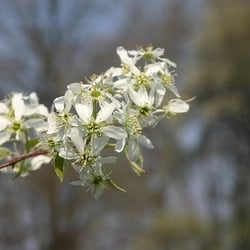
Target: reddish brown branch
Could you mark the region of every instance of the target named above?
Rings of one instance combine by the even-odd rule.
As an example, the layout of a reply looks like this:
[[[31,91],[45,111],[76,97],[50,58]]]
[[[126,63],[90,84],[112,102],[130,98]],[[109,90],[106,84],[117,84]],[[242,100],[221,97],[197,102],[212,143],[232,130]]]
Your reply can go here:
[[[0,163],[0,169],[10,166],[14,166],[17,163],[26,159],[36,156],[41,155],[48,154],[49,151],[45,149],[38,149],[38,150],[31,152],[23,154],[19,156],[13,158],[3,163]]]

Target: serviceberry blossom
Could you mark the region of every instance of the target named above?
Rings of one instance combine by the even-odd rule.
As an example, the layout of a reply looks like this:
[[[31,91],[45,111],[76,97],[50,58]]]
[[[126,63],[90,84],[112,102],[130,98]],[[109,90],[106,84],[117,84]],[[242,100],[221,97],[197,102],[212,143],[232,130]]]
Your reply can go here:
[[[31,93],[28,97],[20,93],[13,93],[9,98],[0,103],[0,145],[8,141],[13,140],[23,140],[27,135],[29,129],[33,129],[37,131],[41,130],[46,126],[45,121],[48,115],[48,111],[44,105],[39,105],[36,93]]]
[[[38,98],[35,92],[28,95],[24,95],[21,93],[14,93],[0,103],[0,146],[9,143],[16,150],[15,154],[19,153],[20,154],[25,153],[29,150],[30,144],[36,145],[38,135],[41,131],[47,127],[47,120],[49,113],[46,107],[38,102]],[[29,159],[25,159],[21,164],[17,164],[11,168],[10,167],[2,170],[8,173],[13,172],[18,174],[22,176],[26,176],[29,171],[38,169],[45,163],[50,162],[51,158],[47,156],[43,155],[39,155]],[[20,147],[19,141],[23,141],[23,146]],[[4,151],[8,153],[6,156],[10,155],[10,151]],[[1,147],[2,151],[5,148]]]
[[[72,181],[73,185],[86,186],[97,198],[106,188],[111,187],[121,191],[126,191],[121,188],[111,179],[112,173],[106,170],[106,164],[115,164],[118,153],[124,152],[133,170],[139,175],[144,172],[141,147],[152,149],[154,144],[144,134],[145,128],[153,128],[164,118],[168,118],[179,113],[183,113],[189,110],[189,101],[182,100],[175,84],[175,72],[176,64],[164,57],[164,49],[150,46],[145,49],[140,47],[135,50],[128,50],[120,46],[116,51],[120,59],[120,65],[111,68],[99,75],[94,75],[87,79],[69,84],[64,95],[54,99],[50,113],[39,101],[36,94],[24,95],[20,93],[14,93],[0,103],[0,160],[10,162],[8,172],[17,173],[21,176],[25,176],[32,170],[37,170],[44,164],[53,163],[57,175],[62,182],[66,167],[72,166],[79,175],[79,179]],[[20,158],[15,158],[16,153],[6,146],[10,141],[19,146],[19,153],[24,155]],[[166,94],[174,97],[166,101]],[[1,165],[0,170],[8,165]],[[108,151],[111,155],[107,156]]]

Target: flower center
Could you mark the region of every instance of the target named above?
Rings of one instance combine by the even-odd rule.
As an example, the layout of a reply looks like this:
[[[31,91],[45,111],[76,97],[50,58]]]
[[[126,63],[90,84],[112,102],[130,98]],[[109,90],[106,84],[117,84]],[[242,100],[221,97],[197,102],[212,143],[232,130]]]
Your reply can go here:
[[[102,135],[101,128],[100,124],[98,124],[94,121],[91,121],[87,126],[87,134],[90,136],[100,137]]]
[[[13,131],[14,133],[20,130],[21,130],[21,123],[16,121],[14,121],[11,126],[12,133]]]
[[[95,164],[96,160],[97,157],[91,154],[87,151],[83,153],[77,161],[78,162],[84,167],[89,166],[93,166]]]
[[[163,85],[169,88],[169,87],[173,86],[173,85],[175,81],[174,77],[170,74],[163,74],[162,73],[161,78]]]
[[[55,149],[56,147],[57,145],[58,147],[58,144],[54,139],[50,138],[48,138],[46,142],[46,143],[50,149]]]
[[[135,115],[128,114],[126,118],[126,126],[129,133],[130,134],[135,136],[141,133],[142,131],[142,129],[138,119]]]
[[[143,54],[143,58],[146,60],[150,60],[154,59],[154,56],[152,52],[153,48],[154,47],[151,46],[147,47],[145,53]]]
[[[103,183],[104,179],[102,175],[93,175],[93,184],[97,186],[102,183]]]
[[[126,74],[130,72],[130,67],[126,64],[121,64],[122,72],[124,74]]]
[[[141,108],[140,106],[139,113],[144,116],[145,116],[149,115],[150,111],[150,108],[147,106],[142,106]]]
[[[102,91],[95,87],[95,88],[92,89],[90,93],[90,96],[95,100],[96,100],[100,97],[102,96]]]
[[[135,87],[138,88],[142,86],[147,87],[149,84],[149,78],[146,74],[142,73],[140,74],[135,76],[135,82],[136,80]]]
[[[64,126],[69,123],[69,118],[72,116],[68,113],[60,113],[59,115],[58,113],[57,120],[59,127],[60,125]]]

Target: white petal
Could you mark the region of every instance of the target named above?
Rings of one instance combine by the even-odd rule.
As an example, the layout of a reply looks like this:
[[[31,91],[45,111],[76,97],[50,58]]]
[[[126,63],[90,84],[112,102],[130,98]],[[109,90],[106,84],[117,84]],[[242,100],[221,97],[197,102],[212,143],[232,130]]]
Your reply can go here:
[[[78,158],[78,155],[71,151],[64,149],[66,148],[61,148],[59,154],[59,156],[65,159],[69,159],[70,160]]]
[[[172,99],[171,101],[170,99],[168,106],[168,110],[169,112],[178,113],[183,113],[188,111],[189,109],[189,104],[186,102],[180,99]]]
[[[48,156],[42,155],[38,155],[40,156],[37,156],[31,159],[31,170],[36,170],[40,168],[43,164],[48,164],[51,160],[52,158]]]
[[[128,54],[134,57],[137,57],[142,55],[143,53],[143,51],[141,50],[128,50]]]
[[[107,126],[102,128],[102,132],[107,136],[111,138],[119,140],[119,139],[126,138],[127,136],[127,135],[124,129],[121,128],[116,126]]]
[[[81,83],[77,82],[75,83],[70,83],[72,84],[68,85],[68,89],[70,89],[71,90],[73,94],[79,94],[80,93],[82,88]]]
[[[166,89],[160,84],[156,84],[155,89],[155,100],[154,100],[156,107],[160,106],[161,103],[166,92]]]
[[[123,139],[118,140],[115,146],[115,151],[119,153],[122,152],[126,143],[126,142],[125,138],[121,138]]]
[[[154,148],[153,144],[152,143],[146,136],[142,135],[140,135],[137,139],[138,143],[141,143],[139,144],[145,147],[150,149]]]
[[[9,141],[10,137],[11,137],[11,133],[7,131],[1,131],[0,134],[0,145],[8,141]]]
[[[1,102],[0,103],[0,113],[5,114],[9,112],[9,110],[6,104]]]
[[[145,67],[145,71],[147,75],[153,75],[159,73],[157,72],[162,72],[162,73],[164,72],[163,68],[163,64],[159,62],[160,63],[149,64]]]
[[[4,117],[0,117],[0,131],[5,129],[7,126],[11,124],[10,120]]]
[[[50,115],[49,113],[48,120],[48,124],[47,131],[48,129],[47,133],[49,134],[52,134],[56,132],[57,130],[57,126],[56,117],[55,113],[51,113]]]
[[[79,103],[75,105],[75,107],[76,111],[80,118],[85,124],[89,123],[91,117],[93,112],[93,106],[91,102],[87,104],[79,104]]]
[[[33,92],[29,94],[28,99],[30,104],[34,105],[38,105],[39,104],[37,94],[34,92]]]
[[[139,94],[137,94],[139,93],[135,91],[131,88],[129,88],[129,96],[132,100],[137,106],[141,106],[141,98]]]
[[[93,138],[91,142],[91,151],[93,155],[99,155],[100,153],[107,144],[109,140],[109,137],[103,136],[101,137]]]
[[[152,107],[154,103],[155,99],[155,88],[151,88],[149,94],[146,92],[148,96],[147,95],[148,100],[145,102],[149,105],[148,106]]]
[[[132,161],[136,161],[138,158],[140,154],[140,149],[138,145],[135,140],[131,139],[130,139],[128,143],[128,159]]]
[[[72,128],[70,134],[70,138],[71,136],[72,141],[76,147],[79,152],[82,153],[84,151],[85,145],[85,144],[82,138],[82,134],[81,134],[79,129],[75,128]]]
[[[47,107],[45,105],[41,104],[37,107],[36,112],[37,113],[44,116],[48,117],[49,113]]]
[[[155,57],[159,57],[163,55],[164,53],[164,49],[162,48],[157,48],[152,51],[152,52]]]
[[[140,90],[139,88],[138,93],[140,97],[141,106],[146,104],[150,104],[149,96],[148,95],[147,91],[145,87],[140,87]]]
[[[14,96],[12,98],[12,107],[14,111],[15,115],[15,118],[17,121],[20,120],[24,113],[25,107],[22,94],[14,94]]]
[[[117,48],[117,53],[120,58],[122,62],[123,63],[129,66],[130,69],[133,73],[138,74],[140,72],[136,66],[135,67],[135,63],[132,58],[129,57],[127,52],[124,48],[120,46],[120,47]]]
[[[64,111],[64,96],[59,96],[61,97],[57,97],[56,100],[55,98],[53,102],[57,111],[60,113]]]
[[[73,96],[72,92],[69,90],[67,90],[64,97],[65,112],[69,112],[72,106],[72,102]]]
[[[112,67],[110,68],[106,71],[104,75],[109,77],[110,76],[114,77],[122,75],[122,73],[123,73],[121,68],[117,67]]]
[[[127,51],[121,46],[119,46],[116,51],[122,62],[123,62],[127,64],[129,63],[127,62],[131,62],[129,61],[133,59],[129,58]]]
[[[175,63],[170,60],[166,58],[160,58],[160,60],[175,68],[176,67],[176,63]]]
[[[135,91],[131,88],[129,88],[129,95],[133,102],[138,106],[149,105],[151,104],[151,100],[149,98],[146,88],[142,87],[138,90],[138,92]]]
[[[109,118],[116,107],[116,103],[112,102],[114,103],[106,104],[104,105],[98,113],[96,118],[96,122],[99,122],[97,123],[107,120]]]
[[[115,88],[124,89],[128,87],[130,82],[128,78],[122,78],[124,79],[120,79],[114,82],[113,85]]]
[[[31,119],[25,121],[25,125],[29,128],[33,128],[37,131],[43,131],[47,129],[48,127],[48,123],[43,120],[35,118]]]

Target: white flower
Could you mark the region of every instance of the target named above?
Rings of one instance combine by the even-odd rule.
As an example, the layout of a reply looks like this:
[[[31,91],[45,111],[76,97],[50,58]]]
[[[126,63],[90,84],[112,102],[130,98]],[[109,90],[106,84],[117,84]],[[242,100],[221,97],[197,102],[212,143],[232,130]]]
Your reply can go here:
[[[59,155],[63,158],[66,159],[75,160],[73,165],[78,172],[80,172],[86,167],[91,167],[100,166],[105,163],[111,163],[115,162],[116,157],[106,157],[102,158],[100,155],[100,152],[106,144],[101,146],[98,142],[98,145],[94,145],[95,141],[92,140],[89,142],[82,132],[84,132],[83,131],[76,127],[75,127],[71,129],[70,137],[75,147],[76,148],[70,147],[72,148],[61,148]]]
[[[87,187],[87,191],[90,191],[94,196],[94,198],[98,198],[103,192],[107,187],[106,186],[106,181],[108,184],[108,180],[110,180],[110,174],[105,174],[101,166],[99,166],[93,169],[86,169],[86,171],[82,171],[79,175],[80,180],[78,180],[71,182],[72,185],[81,186],[85,186]]]
[[[46,121],[48,112],[45,106],[39,105],[36,94],[32,93],[28,96],[24,96],[20,93],[14,93],[11,97],[4,102],[0,102],[0,145],[10,140],[12,136],[16,140],[21,140],[25,138],[28,131],[28,129],[32,129],[38,131],[46,127]]]
[[[72,92],[73,98],[72,103],[75,104],[79,103],[86,104],[90,102],[98,102],[99,106],[103,106],[107,103],[109,103],[117,101],[115,97],[110,93],[111,86],[112,84],[112,80],[110,80],[110,76],[103,74],[99,76],[93,76],[88,80],[88,83],[73,83],[69,85],[68,86],[68,90]]]
[[[56,99],[55,98],[53,102],[55,106],[57,112],[60,113],[69,113],[70,109],[71,109],[73,96],[71,91],[67,90],[69,91],[66,91],[64,96],[58,97]]]
[[[127,134],[123,128],[111,124],[113,119],[112,115],[116,107],[116,103],[112,103],[104,105],[98,112],[95,117],[93,109],[93,104],[89,103],[88,105],[84,104],[76,104],[75,107],[76,111],[79,116],[80,120],[80,126],[82,126],[83,132],[86,137],[91,136],[92,140],[93,147],[96,147],[95,151],[101,151],[105,147],[109,140],[110,137],[118,142],[122,139],[126,138]]]
[[[169,71],[169,67],[167,63],[165,62],[156,62],[158,63],[149,64],[145,66],[145,70],[146,74],[151,75],[154,79],[154,81],[162,86],[163,86],[173,92],[176,96],[176,97],[180,97],[180,96],[177,89],[175,85],[175,79],[173,73],[174,72]]]
[[[160,59],[160,57],[164,55],[164,49],[160,48],[155,48],[155,49],[151,46],[150,46],[145,49],[143,48],[142,47],[137,50],[128,50],[128,54],[136,58],[142,58],[147,61],[155,61],[156,59]]]
[[[132,101],[137,105],[134,109],[137,110],[140,123],[142,127],[148,127],[148,126],[152,127],[156,125],[163,118],[158,114],[162,113],[161,109],[158,109],[158,105],[160,104],[162,98],[160,97],[161,91],[165,93],[164,89],[158,88],[155,84],[155,87],[150,89],[148,94],[146,88],[142,87],[137,91],[136,91],[131,88],[129,90],[129,95]]]
[[[142,107],[146,106],[151,109],[154,103],[154,91],[151,91],[148,93],[145,87],[140,87],[138,91],[137,92],[131,88],[129,88],[129,95],[132,100],[137,106]]]
[[[137,110],[134,110],[124,103],[123,102],[122,107],[122,108],[118,110],[120,111],[115,113],[115,118],[123,125],[124,129],[126,129],[128,136],[127,138],[121,139],[118,144],[117,142],[117,147],[116,151],[121,152],[126,144],[127,144],[126,148],[128,149],[128,153],[129,159],[134,160],[138,158],[140,154],[140,149],[138,144],[139,144],[144,147],[149,148],[153,148],[153,146],[151,142],[146,136],[142,134],[142,126],[141,126]]]
[[[123,47],[119,46],[121,47],[118,47],[116,51],[117,51],[118,56],[119,56],[122,63],[124,65],[129,67],[129,70],[135,74],[138,74],[140,72],[138,68],[135,65],[138,59],[139,58],[133,58],[129,57],[127,50],[126,51]]]
[[[34,91],[27,96],[23,96],[24,104],[25,104],[25,108],[24,115],[26,116],[30,116],[34,114],[38,114],[47,117],[49,113],[47,107],[44,106],[46,105],[40,104],[39,105],[39,101],[36,93]]]
[[[56,111],[51,113],[48,118],[48,122],[47,133],[50,134],[57,134],[57,137],[65,143],[66,143],[70,129],[75,122],[75,119],[73,114],[71,111],[73,99],[73,95],[72,91],[68,90],[67,89],[64,96],[61,96],[55,99],[53,103]]]

